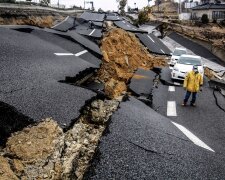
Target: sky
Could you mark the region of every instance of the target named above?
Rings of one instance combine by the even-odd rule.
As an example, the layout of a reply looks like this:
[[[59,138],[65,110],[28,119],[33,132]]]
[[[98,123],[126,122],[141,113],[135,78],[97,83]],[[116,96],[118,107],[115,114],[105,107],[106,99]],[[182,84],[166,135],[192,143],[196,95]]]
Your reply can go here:
[[[86,1],[93,1],[94,3],[95,10],[98,10],[100,8],[106,11],[109,10],[118,10],[118,2],[117,4],[116,0],[85,0]],[[84,0],[64,0],[59,0],[59,3],[62,4],[66,5],[67,9],[68,8],[72,6],[75,5],[79,7],[80,6],[84,7]],[[128,0],[128,6],[129,6],[134,9],[135,5],[134,3],[136,3],[136,7],[138,7],[140,9],[148,5],[148,0]],[[51,0],[51,4],[57,4],[58,2],[58,0]],[[91,6],[90,4],[86,4],[86,8],[92,7]],[[153,5],[154,3],[152,1],[155,1],[153,0],[149,3],[151,4],[149,5]]]

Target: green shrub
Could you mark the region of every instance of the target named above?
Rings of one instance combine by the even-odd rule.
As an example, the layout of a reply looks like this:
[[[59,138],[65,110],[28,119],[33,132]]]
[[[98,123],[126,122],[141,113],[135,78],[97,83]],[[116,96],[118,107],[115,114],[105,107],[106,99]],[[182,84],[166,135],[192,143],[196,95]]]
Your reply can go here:
[[[144,24],[144,23],[149,21],[148,14],[146,11],[141,11],[138,16],[138,23],[140,24]]]
[[[207,24],[209,22],[208,15],[207,14],[203,14],[201,18],[201,22],[204,24]]]

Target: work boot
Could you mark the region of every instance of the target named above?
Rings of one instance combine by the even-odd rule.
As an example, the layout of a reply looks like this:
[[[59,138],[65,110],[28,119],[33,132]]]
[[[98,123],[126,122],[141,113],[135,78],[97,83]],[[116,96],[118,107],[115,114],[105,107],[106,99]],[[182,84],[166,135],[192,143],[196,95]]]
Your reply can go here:
[[[189,104],[194,107],[196,107],[196,104],[194,103]]]
[[[186,106],[187,105],[185,101],[184,103],[183,101],[182,106]]]

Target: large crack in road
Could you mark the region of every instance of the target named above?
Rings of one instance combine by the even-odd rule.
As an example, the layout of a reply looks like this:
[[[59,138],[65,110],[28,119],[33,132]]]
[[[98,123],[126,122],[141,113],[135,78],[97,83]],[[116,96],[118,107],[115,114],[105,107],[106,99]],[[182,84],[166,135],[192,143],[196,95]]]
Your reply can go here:
[[[124,96],[127,92],[127,87],[137,68],[149,69],[156,67],[165,65],[165,61],[163,57],[151,55],[133,34],[117,28],[112,28],[104,37],[101,44],[101,49],[103,53],[103,62],[97,72],[93,72],[85,71],[75,78],[71,80],[73,85],[81,85],[88,81],[93,80],[101,82],[104,86],[104,91],[95,97],[87,101],[80,111],[81,115],[66,129],[63,130],[53,119],[48,118],[34,125],[25,128],[21,131],[14,133],[7,141],[4,149],[1,150],[0,157],[0,178],[7,179],[82,179],[85,172],[86,171],[98,145],[100,139],[103,133],[106,128],[110,118],[117,109]]]

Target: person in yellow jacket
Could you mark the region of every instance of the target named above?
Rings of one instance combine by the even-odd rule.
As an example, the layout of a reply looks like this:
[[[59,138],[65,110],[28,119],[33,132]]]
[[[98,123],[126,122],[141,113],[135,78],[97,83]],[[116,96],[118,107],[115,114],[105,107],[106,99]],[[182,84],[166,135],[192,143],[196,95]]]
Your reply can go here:
[[[186,106],[189,98],[192,93],[192,99],[190,105],[192,106],[196,106],[195,104],[197,92],[200,90],[201,90],[201,86],[203,85],[203,79],[202,75],[198,72],[198,66],[193,66],[193,70],[186,75],[183,86],[185,88],[186,92],[186,94],[182,105],[185,106]]]

